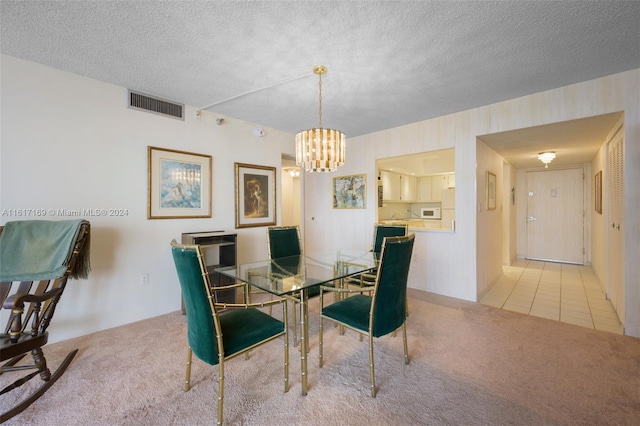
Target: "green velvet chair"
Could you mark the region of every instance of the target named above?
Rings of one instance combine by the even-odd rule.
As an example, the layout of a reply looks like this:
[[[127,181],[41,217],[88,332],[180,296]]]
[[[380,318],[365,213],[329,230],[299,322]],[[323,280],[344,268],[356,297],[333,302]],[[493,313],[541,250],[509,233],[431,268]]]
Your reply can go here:
[[[269,256],[271,260],[278,259],[287,258],[287,260],[293,260],[289,265],[285,265],[286,260],[277,261],[277,264],[283,266],[283,272],[288,272],[294,275],[300,273],[297,270],[297,263],[294,256],[302,255],[302,245],[298,226],[272,226],[267,228],[267,237]],[[300,300],[298,295],[293,295],[288,298],[294,302],[293,317],[293,325],[294,345],[297,345],[298,338],[297,325],[297,304]],[[308,297],[313,298],[319,296],[320,291],[318,286],[308,289]]]
[[[271,259],[293,256],[302,254],[302,247],[299,228],[298,226],[272,226],[267,228],[267,238],[269,254]]]
[[[214,303],[214,292],[220,290],[247,289],[243,282],[223,287],[212,287],[201,248],[197,245],[182,245],[173,240],[171,244],[173,257],[183,296],[187,319],[188,350],[185,391],[190,389],[191,362],[193,354],[206,363],[219,366],[218,407],[217,424],[222,424],[223,418],[224,379],[224,365],[226,361],[241,354],[247,354],[250,350],[282,336],[284,337],[284,392],[288,391],[288,373],[289,357],[287,320],[288,312],[286,300],[282,298],[260,303],[244,304]],[[283,307],[283,322],[258,309],[264,307],[270,307],[279,304]],[[251,382],[246,386],[254,386]]]
[[[380,263],[377,272],[373,289],[362,288],[358,289],[322,286],[320,296],[321,310],[319,340],[319,366],[323,366],[323,320],[328,320],[356,331],[362,335],[369,336],[369,358],[371,385],[371,396],[376,397],[373,342],[375,338],[381,337],[389,334],[402,327],[405,364],[409,362],[406,328],[407,300],[407,282],[415,236],[411,234],[404,237],[387,237],[383,240]],[[324,306],[324,295],[327,291],[344,295],[351,293],[359,293],[348,297],[344,297],[330,305]],[[372,296],[361,294],[364,292],[372,292]]]
[[[383,242],[385,237],[406,236],[408,231],[408,228],[406,224],[400,225],[401,224],[392,225],[377,223],[374,226],[371,251],[380,256]],[[373,271],[356,275],[348,280],[348,284],[356,284],[362,286],[370,286],[374,284],[376,276],[376,270]]]

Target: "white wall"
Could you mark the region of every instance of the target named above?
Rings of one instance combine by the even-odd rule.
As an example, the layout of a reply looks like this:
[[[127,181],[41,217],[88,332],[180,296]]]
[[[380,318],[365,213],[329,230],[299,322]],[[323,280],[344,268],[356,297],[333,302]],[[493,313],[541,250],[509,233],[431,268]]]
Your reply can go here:
[[[625,148],[626,228],[625,251],[626,334],[640,337],[640,286],[636,283],[640,272],[640,216],[636,213],[640,207],[640,191],[637,184],[640,180],[640,106],[638,100],[640,89],[640,69],[630,71],[407,125],[348,139],[346,164],[333,174],[306,174],[304,182],[305,193],[314,195],[305,197],[305,243],[307,248],[354,247],[366,249],[369,245],[370,230],[375,220],[377,182],[374,163],[378,159],[452,147],[456,148],[456,233],[421,232],[417,234],[409,280],[409,287],[474,301],[479,292],[488,287],[503,258],[486,253],[484,249],[501,246],[502,233],[486,235],[485,241],[477,242],[488,215],[478,210],[481,201],[478,194],[484,194],[484,180],[477,180],[489,166],[502,173],[502,166],[489,157],[486,163],[476,151],[476,136],[624,111],[626,140]],[[331,205],[331,176],[362,173],[367,173],[367,207],[366,211],[332,210]],[[516,208],[520,209],[521,197],[516,196]],[[501,239],[496,244],[492,238]],[[490,227],[496,223],[490,219]]]
[[[476,175],[477,189],[476,193],[477,205],[477,237],[476,241],[477,251],[477,290],[478,298],[488,291],[493,282],[502,274],[504,220],[503,211],[505,207],[504,202],[504,193],[503,158],[481,140],[477,138],[477,171]],[[496,177],[496,209],[488,210],[487,205],[486,186],[487,172],[492,172]]]
[[[92,271],[88,280],[70,281],[50,329],[52,342],[178,310],[180,306],[180,291],[169,247],[171,239],[179,240],[182,232],[214,230],[238,232],[239,261],[255,260],[266,256],[266,232],[264,227],[235,230],[234,189],[234,162],[280,167],[282,152],[293,152],[293,135],[267,128],[265,138],[253,137],[253,124],[226,117],[223,125],[217,126],[214,120],[220,116],[205,111],[199,122],[195,120],[196,108],[187,105],[185,122],[127,108],[127,89],[3,55],[1,59],[1,132],[0,209],[44,208],[51,209],[114,208],[129,210],[126,217],[92,217],[91,255]],[[147,219],[147,149],[149,145],[213,155],[213,209],[212,219]],[[149,273],[149,285],[140,285],[139,275]],[[26,218],[2,216],[2,223]]]
[[[347,140],[346,164],[334,173],[326,174],[305,174],[304,185],[305,194],[314,194],[305,198],[305,250],[343,247],[369,249],[371,244],[372,227],[376,219],[377,199],[376,159],[455,147],[456,133],[466,134],[467,113],[461,113],[353,138]],[[466,148],[455,153],[456,181],[456,232],[416,232],[413,260],[409,278],[409,287],[468,300],[476,300],[475,273],[475,264],[460,264],[461,259],[475,258],[475,247],[466,246],[463,241],[475,241],[475,197],[460,197],[459,195],[475,191],[475,167],[470,168],[464,165],[475,164],[475,146],[471,149]],[[363,173],[367,175],[367,209],[347,210],[333,209],[331,199],[331,177]]]

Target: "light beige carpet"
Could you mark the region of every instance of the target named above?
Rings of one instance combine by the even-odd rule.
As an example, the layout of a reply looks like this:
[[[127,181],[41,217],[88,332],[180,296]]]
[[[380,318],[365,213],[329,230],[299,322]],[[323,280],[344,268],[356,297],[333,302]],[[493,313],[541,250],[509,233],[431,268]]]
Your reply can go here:
[[[291,345],[290,392],[283,393],[282,339],[254,351],[250,359],[238,358],[227,363],[225,394],[225,422],[232,425],[635,425],[640,423],[640,339],[616,335],[424,293],[412,292],[408,322],[410,365],[403,364],[402,336],[378,338],[375,348],[378,396],[370,398],[367,344],[351,331],[340,337],[337,329],[325,324],[325,367],[318,369],[318,300],[311,301],[309,376],[310,390],[306,397],[300,394],[299,352]],[[26,411],[5,423],[9,425],[192,425],[216,424],[217,369],[194,359],[191,392],[183,392],[186,352],[186,318],[177,312],[47,346],[44,351],[54,368],[72,348],[79,348],[79,354],[59,381]],[[11,403],[12,396],[1,396],[0,408],[3,412]],[[16,379],[1,376],[2,384]]]

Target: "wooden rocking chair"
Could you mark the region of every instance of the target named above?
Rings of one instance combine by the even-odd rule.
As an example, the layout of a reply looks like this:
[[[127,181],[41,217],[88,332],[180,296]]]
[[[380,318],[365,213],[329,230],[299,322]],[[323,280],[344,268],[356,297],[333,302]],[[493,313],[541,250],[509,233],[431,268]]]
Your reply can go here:
[[[10,384],[0,391],[0,395],[4,395],[26,383],[32,378],[39,374],[43,382],[35,391],[1,415],[0,424],[20,413],[46,392],[64,372],[77,353],[77,349],[70,353],[53,373],[49,370],[42,348],[48,341],[48,327],[69,278],[87,278],[89,270],[89,246],[90,224],[84,220],[62,221],[25,221],[9,222],[0,228],[0,301],[2,308],[10,310],[8,322],[0,337],[0,374],[19,371],[34,370]],[[25,366],[19,363],[30,351],[34,364]]]

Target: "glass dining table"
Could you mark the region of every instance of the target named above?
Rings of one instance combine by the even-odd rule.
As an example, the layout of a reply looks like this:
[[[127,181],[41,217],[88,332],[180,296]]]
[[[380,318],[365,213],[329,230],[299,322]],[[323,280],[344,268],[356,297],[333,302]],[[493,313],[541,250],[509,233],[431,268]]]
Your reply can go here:
[[[246,283],[253,287],[257,288],[277,296],[299,295],[300,321],[301,382],[303,395],[307,395],[308,386],[307,365],[308,341],[309,337],[308,320],[308,292],[310,288],[331,283],[335,285],[342,285],[344,279],[353,275],[373,270],[377,265],[377,255],[371,251],[351,250],[338,250],[271,259],[214,269],[219,273]]]

